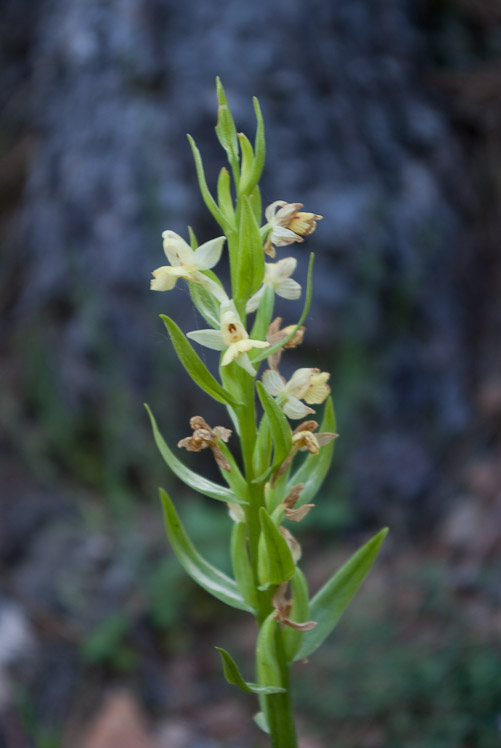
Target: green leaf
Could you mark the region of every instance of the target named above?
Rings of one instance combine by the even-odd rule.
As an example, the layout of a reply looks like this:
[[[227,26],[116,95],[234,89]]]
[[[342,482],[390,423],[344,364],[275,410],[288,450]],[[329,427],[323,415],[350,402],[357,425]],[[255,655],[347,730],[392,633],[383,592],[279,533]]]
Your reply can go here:
[[[263,588],[273,585],[277,585],[291,578],[295,571],[295,564],[289,547],[284,537],[274,523],[264,507],[260,507],[261,533],[258,546],[258,573],[259,581]]]
[[[241,165],[240,169],[241,173],[238,191],[239,195],[247,194],[246,193],[252,185],[251,180],[251,176],[253,171],[254,159],[254,155],[251,143],[245,135],[244,133],[238,133],[238,138],[242,155],[241,158]]]
[[[274,612],[271,612],[261,625],[257,640],[256,653],[257,675],[259,680],[263,685],[281,687],[281,674],[276,652],[276,636],[278,623],[274,620]]]
[[[307,581],[304,575],[297,566],[295,572],[290,582],[292,603],[290,615],[291,620],[298,623],[303,623],[310,620],[309,613],[309,598]],[[284,626],[283,633],[286,658],[287,662],[292,662],[301,645],[304,636],[306,632],[294,629],[288,626]]]
[[[277,686],[263,686],[258,684],[246,682],[243,678],[237,665],[233,659],[227,651],[219,647],[215,647],[220,654],[222,662],[225,679],[229,684],[237,686],[243,691],[249,693],[250,692],[263,695],[285,692],[285,689]]]
[[[257,126],[254,151],[255,151],[251,167],[246,169],[242,168],[242,177],[239,189],[240,193],[250,192],[258,182],[261,176],[264,167],[266,151],[264,127],[264,122],[258,100],[254,97],[253,101],[257,122]]]
[[[226,152],[229,161],[235,174],[237,183],[238,179],[239,168],[238,163],[239,147],[236,129],[229,105],[227,101],[223,86],[219,77],[217,77],[216,82],[218,105],[218,117],[217,124],[215,128],[216,134],[220,143]]]
[[[314,257],[314,253],[311,253],[309,262],[307,280],[307,287],[305,296],[305,300],[301,316],[297,324],[289,334],[284,339],[272,346],[266,349],[264,349],[257,355],[252,358],[254,364],[265,359],[284,346],[288,341],[292,339],[303,323],[308,313],[311,302],[312,290],[312,272]]]
[[[254,447],[253,458],[252,462],[254,475],[260,480],[255,482],[261,482],[261,480],[265,480],[271,471],[269,466],[272,449],[271,431],[268,418],[265,413],[260,422]]]
[[[191,226],[188,226],[188,228],[190,243],[191,248],[194,252],[198,247],[198,243],[196,235],[194,231]]]
[[[249,492],[248,483],[243,476],[236,462],[227,445],[221,439],[218,443],[218,445],[223,455],[227,460],[230,466],[229,471],[220,468],[221,475],[228,483],[233,493],[233,498],[230,500],[234,503],[242,503],[247,504],[249,499]]]
[[[197,309],[210,326],[216,329],[220,329],[220,314],[219,303],[216,298],[199,283],[189,283],[189,287],[191,298]],[[209,275],[210,271],[205,271],[205,274]],[[209,277],[216,275],[212,273]]]
[[[167,535],[175,555],[189,576],[212,595],[228,605],[237,609],[253,613],[255,612],[242,598],[235,581],[206,561],[197,551],[188,537],[184,529],[171,500],[164,490],[160,488],[160,496],[163,507]]]
[[[207,207],[215,219],[222,228],[225,233],[231,232],[232,228],[209,191],[206,180],[201,155],[192,137],[188,134],[187,136],[191,147],[194,159],[200,191]]]
[[[221,210],[230,225],[231,224],[235,229],[235,212],[230,187],[230,179],[228,170],[223,167],[220,172],[217,186],[218,202]]]
[[[164,460],[175,475],[189,487],[202,494],[211,498],[221,501],[242,504],[248,503],[235,496],[233,491],[225,487],[218,485],[186,467],[174,454],[168,447],[159,430],[155,419],[148,405],[144,404],[150,418],[154,437],[157,446]]]
[[[283,463],[290,453],[292,448],[292,439],[290,426],[284,414],[273,397],[268,394],[263,385],[259,380],[256,384],[257,392],[267,418],[269,422],[274,450],[272,471],[276,469]]]
[[[233,572],[237,585],[245,601],[252,607],[256,609],[258,607],[257,596],[252,568],[249,557],[247,542],[247,522],[235,522],[232,529],[231,540],[231,553]]]
[[[240,241],[237,257],[238,266],[236,277],[236,286],[234,290],[235,299],[245,305],[250,296],[259,288],[263,280],[265,267],[263,250],[258,227],[248,198],[244,196],[241,201],[239,236]]]
[[[262,218],[262,206],[261,195],[260,190],[258,185],[256,185],[248,196],[254,215],[257,224],[260,226]],[[261,233],[260,236],[261,239]]]
[[[234,405],[236,403],[214,377],[196,353],[176,323],[170,318],[164,315],[160,315],[166,327],[179,359],[182,364],[195,383],[215,400],[224,404]]]
[[[265,734],[270,735],[270,729],[268,725],[266,717],[264,712],[260,711],[254,715],[253,719],[256,724]]]
[[[298,508],[304,504],[310,502],[312,498],[316,495],[324,480],[329,469],[333,454],[335,445],[335,439],[321,447],[319,454],[309,454],[298,469],[291,478],[288,484],[288,492],[295,485],[303,482],[305,486],[299,497],[296,507]],[[319,430],[320,433],[324,432],[335,433],[336,429],[336,420],[332,400],[332,398],[328,398],[325,405],[323,418]]]
[[[344,611],[358,590],[371,568],[378,554],[382,544],[388,532],[388,527],[381,531],[353,555],[349,561],[319,590],[310,603],[310,617],[319,623],[315,629],[304,633],[303,643],[295,657],[295,661],[309,656],[320,646],[335,627]]]

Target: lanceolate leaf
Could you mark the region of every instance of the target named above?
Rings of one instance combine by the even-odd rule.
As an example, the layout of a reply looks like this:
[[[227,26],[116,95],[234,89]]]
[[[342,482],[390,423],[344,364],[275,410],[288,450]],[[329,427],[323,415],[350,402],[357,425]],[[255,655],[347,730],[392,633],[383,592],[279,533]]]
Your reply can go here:
[[[235,223],[235,214],[230,187],[230,179],[228,170],[223,167],[220,172],[218,180],[217,189],[219,207],[226,218],[229,224],[234,225]]]
[[[219,304],[215,297],[211,294],[199,283],[190,283],[189,287],[191,298],[197,309],[211,327],[215,329],[220,329],[220,311]],[[209,270],[204,273],[213,279],[216,279],[216,275]]]
[[[180,329],[174,321],[165,315],[160,315],[165,324],[179,359],[188,373],[196,384],[216,400],[221,403],[232,405],[236,403],[233,400],[214,377],[193,349],[188,341]]]
[[[278,623],[273,619],[274,613],[270,613],[261,626],[258,637],[256,651],[257,674],[260,682],[267,686],[280,686],[281,680],[280,667],[277,659],[276,648],[276,635]]]
[[[219,141],[227,153],[228,159],[233,166],[238,164],[238,141],[236,129],[220,78],[218,76],[216,81],[218,104],[218,120],[215,129]]]
[[[299,660],[309,656],[320,646],[335,627],[344,611],[365,579],[377,556],[381,546],[388,532],[386,527],[355,553],[349,561],[319,590],[310,603],[310,617],[319,623],[316,628],[304,633],[302,644],[294,660]]]
[[[166,492],[160,488],[160,495],[164,511],[164,515],[167,534],[174,553],[185,570],[198,584],[215,597],[230,606],[245,611],[254,613],[253,609],[243,600],[235,581],[206,561],[197,551],[188,537],[183,527],[172,502]]]
[[[310,620],[308,587],[306,579],[299,567],[296,567],[295,573],[291,580],[290,585],[292,604],[290,615],[291,620],[297,623],[303,623]],[[304,636],[306,632],[298,630],[285,626],[283,632],[286,660],[292,662],[301,645]]]
[[[255,150],[254,157],[252,161],[252,168],[246,169],[245,174],[242,169],[242,179],[239,190],[241,193],[252,190],[259,180],[262,173],[265,161],[265,156],[266,150],[265,145],[264,124],[258,100],[254,97],[253,101],[257,122],[257,126],[255,142]]]
[[[327,474],[332,458],[335,444],[335,440],[332,441],[321,447],[319,455],[308,454],[301,466],[291,478],[288,485],[288,490],[299,483],[304,483],[305,486],[300,495],[296,506],[297,508],[310,501],[316,494],[323,482]],[[326,432],[335,433],[336,429],[336,420],[333,406],[332,399],[328,398],[325,405],[323,419],[319,429],[319,433]]]
[[[248,198],[244,196],[241,200],[240,229],[240,243],[237,256],[238,266],[236,278],[236,286],[234,293],[236,300],[246,302],[251,295],[258,289],[263,279],[265,267],[263,250],[258,227]]]
[[[278,468],[284,461],[290,453],[292,446],[291,430],[287,420],[274,398],[270,396],[263,386],[262,382],[258,381],[256,385],[257,392],[269,423],[274,447],[274,452],[272,469]]]
[[[246,682],[243,678],[236,663],[227,651],[219,647],[215,647],[220,654],[223,666],[225,678],[227,682],[238,687],[245,692],[250,692],[263,695],[285,692],[285,689],[277,686],[263,686],[258,684]]]
[[[247,541],[247,522],[235,522],[232,529],[231,542],[231,553],[233,572],[236,582],[244,600],[253,608],[257,608],[257,596],[254,578],[248,552]]]
[[[201,155],[191,135],[187,135],[191,147],[195,163],[198,180],[201,194],[207,207],[215,219],[226,233],[233,228],[232,227],[227,220],[209,191],[206,180]]]
[[[153,432],[156,444],[163,458],[174,474],[188,486],[194,490],[204,495],[217,500],[242,504],[246,504],[248,502],[237,497],[231,489],[219,485],[209,480],[186,467],[174,454],[169,448],[162,436],[159,430],[155,419],[148,405],[144,404],[150,418]]]
[[[295,566],[290,549],[284,537],[275,525],[263,506],[262,506],[260,510],[261,532],[258,551],[258,573],[260,584],[265,588],[270,585],[277,585],[293,577]]]
[[[252,358],[254,364],[265,359],[283,347],[297,332],[303,323],[308,313],[311,302],[312,290],[312,272],[314,257],[314,253],[311,253],[309,263],[308,270],[307,285],[303,310],[300,318],[297,324],[285,338],[271,347],[264,349],[257,355]]]

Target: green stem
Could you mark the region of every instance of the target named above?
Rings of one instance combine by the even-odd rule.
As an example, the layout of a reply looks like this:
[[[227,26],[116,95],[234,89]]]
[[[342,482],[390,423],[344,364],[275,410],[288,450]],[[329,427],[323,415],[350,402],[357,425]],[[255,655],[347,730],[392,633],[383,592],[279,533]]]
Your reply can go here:
[[[256,617],[259,627],[272,611],[272,600],[273,590],[258,591],[259,582],[257,573],[258,545],[260,532],[259,509],[265,504],[263,483],[254,484],[253,455],[257,432],[256,419],[254,382],[242,371],[241,384],[245,405],[238,407],[237,414],[240,428],[241,444],[246,479],[249,485],[250,503],[247,512],[249,535],[249,548],[255,583],[257,591],[258,607]],[[297,748],[297,742],[290,690],[289,667],[286,661],[283,637],[281,627],[276,625],[276,654],[280,672],[281,685],[286,691],[282,693],[265,696],[263,700],[264,711],[269,725],[272,748]]]
[[[285,652],[281,627],[277,626],[276,637],[276,652],[281,674],[281,686],[287,690],[283,693],[273,694],[265,697],[265,712],[267,716],[270,733],[272,748],[297,748],[297,739],[293,711],[290,689],[289,667],[285,659]]]

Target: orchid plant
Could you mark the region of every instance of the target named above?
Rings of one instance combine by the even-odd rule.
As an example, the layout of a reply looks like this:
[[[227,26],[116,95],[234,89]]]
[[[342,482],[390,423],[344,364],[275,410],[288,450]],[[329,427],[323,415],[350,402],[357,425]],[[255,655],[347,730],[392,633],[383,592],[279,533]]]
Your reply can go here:
[[[225,406],[228,418],[226,425],[211,427],[200,414],[189,419],[192,434],[179,440],[177,447],[196,452],[210,448],[222,477],[222,483],[213,482],[185,466],[166,444],[148,407],[156,444],[172,472],[191,489],[226,504],[233,522],[229,543],[234,576],[230,577],[206,561],[191,542],[168,494],[160,489],[167,533],[172,549],[188,574],[209,593],[225,603],[255,617],[257,625],[256,682],[246,681],[231,654],[219,646],[225,680],[246,692],[259,695],[260,708],[254,720],[269,737],[274,748],[295,748],[297,742],[290,687],[290,666],[296,661],[306,662],[330,634],[372,566],[388,530],[384,529],[369,541],[310,598],[306,579],[300,568],[301,546],[285,523],[299,523],[314,506],[312,500],[322,485],[333,455],[336,425],[328,381],[331,375],[314,367],[299,367],[287,381],[279,371],[282,353],[301,344],[305,333],[304,322],[311,302],[313,254],[310,258],[302,313],[297,323],[282,327],[282,319],[274,316],[275,295],[292,300],[300,298],[303,288],[292,276],[297,264],[295,257],[284,257],[275,262],[265,262],[265,256],[275,259],[278,249],[305,241],[323,216],[303,211],[301,203],[278,200],[267,206],[263,223],[259,183],[265,160],[265,132],[259,102],[253,99],[257,124],[254,146],[236,127],[219,78],[217,82],[218,112],[216,134],[231,167],[221,169],[217,184],[217,201],[209,191],[199,150],[189,135],[202,197],[222,235],[199,246],[191,228],[188,242],[172,231],[163,232],[163,246],[168,264],[153,270],[152,291],[172,291],[180,278],[187,282],[193,303],[209,327],[184,334],[172,318],[161,315],[178,358],[194,382],[212,398]],[[212,374],[189,341],[221,352],[218,375]],[[226,246],[229,255],[231,291],[227,292],[214,270]],[[324,404],[320,426],[314,407]],[[299,451],[307,455],[297,464]],[[265,360],[268,366],[259,374]]]

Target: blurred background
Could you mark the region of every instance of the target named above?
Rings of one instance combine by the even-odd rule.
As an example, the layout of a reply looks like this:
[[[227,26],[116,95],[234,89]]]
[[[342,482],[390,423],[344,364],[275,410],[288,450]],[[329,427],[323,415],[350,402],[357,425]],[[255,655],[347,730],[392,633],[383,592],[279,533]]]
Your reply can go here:
[[[314,294],[304,346],[284,357],[284,372],[306,365],[330,370],[339,434],[333,467],[313,510],[297,532],[313,591],[377,529],[389,524],[392,536],[362,592],[323,651],[293,673],[303,748],[495,748],[501,741],[501,377],[500,373],[501,259],[498,250],[501,225],[501,3],[497,0],[185,0],[2,0],[0,35],[0,366],[0,746],[4,748],[259,748],[267,744],[252,724],[253,700],[224,683],[213,644],[225,644],[250,677],[255,633],[250,622],[207,596],[188,579],[166,547],[156,486],[169,488],[192,536],[210,559],[227,570],[229,519],[223,506],[191,495],[171,476],[156,452],[142,403],[149,402],[170,445],[188,434],[188,419],[194,412],[227,426],[226,417],[186,380],[157,315],[171,313],[186,331],[200,324],[185,289],[168,295],[149,293],[150,273],[163,262],[161,230],[194,227],[200,242],[216,236],[217,228],[201,202],[185,132],[191,132],[202,151],[211,186],[225,160],[213,131],[216,119],[215,77],[220,74],[239,129],[254,136],[253,95],[259,96],[267,128],[268,160],[262,184],[263,201],[300,201],[325,218],[305,244],[290,248],[299,261],[296,278],[304,277],[309,249],[316,251]],[[215,478],[211,460],[200,453],[189,464]],[[280,306],[285,325],[296,320],[302,304]]]

